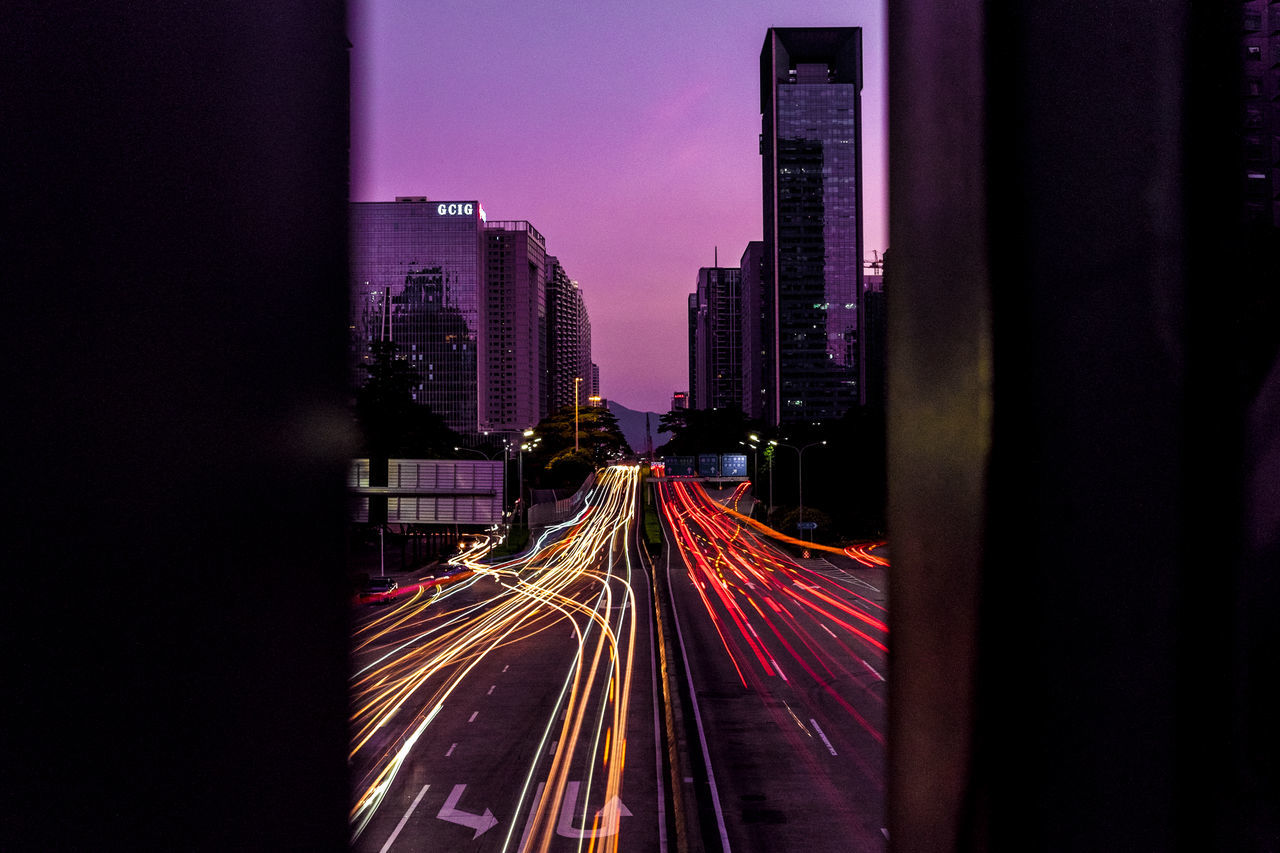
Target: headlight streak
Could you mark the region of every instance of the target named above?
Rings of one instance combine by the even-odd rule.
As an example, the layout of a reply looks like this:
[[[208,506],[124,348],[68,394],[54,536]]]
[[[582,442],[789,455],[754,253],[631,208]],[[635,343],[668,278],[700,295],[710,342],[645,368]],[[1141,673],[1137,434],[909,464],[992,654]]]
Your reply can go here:
[[[605,710],[609,704],[607,693],[629,697],[631,662],[634,651],[634,617],[625,656],[627,663],[625,681],[620,689],[617,682],[617,627],[610,625],[601,612],[606,614],[612,609],[612,590],[606,585],[596,597],[596,605],[591,607],[573,600],[565,601],[566,606],[578,607],[589,619],[588,632],[593,625],[602,628],[594,649],[588,684],[594,679],[603,649],[608,648],[610,655],[609,673],[603,686],[602,709],[594,737],[590,738],[592,757],[598,753]],[[575,808],[576,804],[561,803],[566,792],[572,751],[561,746],[538,791],[521,844],[522,850],[547,850],[556,832],[562,834],[559,818],[566,808]],[[576,690],[566,710],[561,732],[560,744],[576,744],[580,740],[586,707],[584,693],[579,699]],[[624,528],[633,522],[636,477],[634,469],[622,494],[614,490],[615,504],[601,509],[601,516],[618,517]],[[576,573],[587,576],[608,577],[585,569],[618,521],[608,526],[598,525],[591,532],[583,531],[590,548],[582,550],[574,563]],[[606,807],[620,791],[625,741],[614,740],[611,770],[604,797]],[[617,626],[628,613],[634,614],[634,594],[628,580],[625,584],[628,602],[618,617]],[[614,719],[620,730],[625,730],[626,704],[620,701],[614,703]],[[530,797],[527,787],[521,796],[520,807]],[[531,767],[526,786],[532,785],[535,768]],[[503,850],[508,849],[514,832],[513,826]],[[618,839],[614,836],[605,843],[616,845]],[[625,510],[624,514],[617,516],[611,509]],[[588,789],[594,777],[593,771],[588,778]],[[589,767],[594,768],[595,757],[589,760]],[[590,813],[590,796],[586,811]]]
[[[571,777],[581,772],[587,780],[575,798],[584,805],[583,830],[572,829],[581,850],[588,837],[591,849],[617,851],[617,814],[626,754],[626,734],[637,630],[628,534],[634,527],[640,473],[635,466],[606,469],[588,494],[586,506],[572,518],[542,533],[527,554],[499,563],[482,563],[491,542],[479,536],[451,564],[476,573],[465,582],[429,595],[424,587],[402,598],[394,609],[355,631],[353,652],[369,651],[380,641],[395,645],[352,673],[352,761],[373,762],[356,791],[351,817],[354,841],[365,830],[414,746],[476,666],[498,648],[521,642],[567,620],[572,624],[577,646],[558,699],[531,759],[515,815],[511,819],[504,850],[510,849],[535,783],[542,789],[529,815],[526,850],[547,850],[578,805],[564,802],[565,794],[581,788]],[[481,602],[443,612],[444,603],[462,591],[487,592],[482,582],[491,579],[499,583]],[[407,640],[392,636],[421,623],[424,629]],[[548,757],[549,741],[559,734],[554,757]],[[420,709],[398,724],[394,720],[411,708]],[[389,734],[382,747],[374,740],[379,730]],[[598,774],[604,774],[603,792],[595,789]]]

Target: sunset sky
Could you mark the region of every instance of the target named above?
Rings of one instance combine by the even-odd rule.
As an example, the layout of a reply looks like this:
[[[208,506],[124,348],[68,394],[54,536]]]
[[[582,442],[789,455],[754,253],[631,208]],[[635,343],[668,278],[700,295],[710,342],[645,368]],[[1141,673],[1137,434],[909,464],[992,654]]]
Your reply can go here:
[[[867,255],[887,249],[885,118],[885,13],[880,0],[702,0],[607,0],[578,4],[554,0],[491,4],[445,0],[352,0],[350,25],[352,98],[351,201],[387,201],[401,195],[481,202],[490,220],[527,220],[545,236],[548,250],[582,286],[592,323],[594,360],[600,366],[603,396],[634,409],[666,412],[673,392],[688,386],[686,301],[701,266],[736,265],[748,241],[761,239],[759,56],[767,27],[862,26],[864,61],[863,112],[864,238]]]

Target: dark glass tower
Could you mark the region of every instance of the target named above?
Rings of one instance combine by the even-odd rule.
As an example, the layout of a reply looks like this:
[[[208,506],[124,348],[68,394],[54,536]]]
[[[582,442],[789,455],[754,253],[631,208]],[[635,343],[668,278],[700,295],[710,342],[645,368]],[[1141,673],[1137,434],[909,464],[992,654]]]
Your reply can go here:
[[[863,401],[863,344],[859,331],[862,302],[861,106],[861,28],[769,28],[761,55],[761,85],[764,234],[761,299],[761,378],[765,397],[764,416],[772,423],[816,422],[836,418]]]
[[[693,350],[690,359],[695,364],[691,378],[691,394],[695,407],[701,409],[741,409],[743,400],[741,271],[737,268],[705,267],[699,270],[695,293],[690,296]]]

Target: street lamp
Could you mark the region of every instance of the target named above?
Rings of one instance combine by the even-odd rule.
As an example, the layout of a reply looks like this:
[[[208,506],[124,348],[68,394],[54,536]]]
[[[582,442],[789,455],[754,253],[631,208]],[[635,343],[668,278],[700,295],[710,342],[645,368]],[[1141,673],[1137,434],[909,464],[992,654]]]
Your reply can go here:
[[[531,451],[537,443],[541,441],[541,437],[533,438],[535,432],[531,429],[525,429],[522,436],[528,440],[519,446],[518,463],[520,489],[517,502],[523,526],[527,528],[527,517],[525,505],[523,501],[524,484],[523,469],[523,453],[527,450]]]
[[[469,452],[474,453],[489,461],[496,461],[496,456],[500,453],[505,454],[501,478],[502,492],[501,505],[505,508],[505,501],[506,487],[508,472],[509,454],[510,446],[508,442],[504,440],[502,449],[496,451],[491,455],[477,449],[465,447],[457,446],[453,448],[455,452]],[[485,436],[489,435],[486,431]]]
[[[579,451],[579,386],[582,380],[581,377],[575,377],[574,381],[575,397],[574,408],[575,406],[575,452]]]
[[[770,440],[770,444],[777,446],[787,447],[797,452],[798,456],[798,489],[799,519],[800,525],[803,525],[803,452],[811,447],[828,444],[825,440],[812,443],[799,447]],[[801,527],[802,538],[804,538],[804,528]]]
[[[758,446],[755,444],[742,441],[738,441],[739,445],[750,447],[753,451],[753,479],[758,480]]]

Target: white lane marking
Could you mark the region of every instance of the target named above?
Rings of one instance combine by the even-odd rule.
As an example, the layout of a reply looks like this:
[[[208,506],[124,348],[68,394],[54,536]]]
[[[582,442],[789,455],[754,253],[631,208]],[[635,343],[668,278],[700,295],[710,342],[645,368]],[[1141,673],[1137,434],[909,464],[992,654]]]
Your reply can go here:
[[[504,673],[508,671],[509,667],[509,665],[505,665],[502,671]]]
[[[492,685],[489,689],[487,693],[487,695],[492,695],[492,694],[496,688],[496,685]]]
[[[889,833],[887,829],[887,828],[882,827],[882,832],[885,838],[889,840]]]
[[[785,681],[789,683],[789,680],[781,668],[777,663],[775,659],[770,656],[769,659],[777,671],[779,676]]]
[[[850,580],[863,586],[868,588],[873,591],[878,593],[883,591],[881,589],[857,577],[850,577]]]
[[[838,754],[821,728],[815,719],[811,718],[810,722],[819,735],[821,739],[828,749],[830,753],[834,756]]]
[[[558,744],[558,741],[552,741],[549,751],[549,755],[555,756]]]
[[[818,623],[823,629],[825,631],[834,638],[838,639],[837,635],[833,632],[824,624]]]
[[[398,836],[428,789],[429,783],[422,788],[409,807],[380,851],[380,853],[387,853],[391,846]]]
[[[478,711],[476,711],[469,717],[468,722],[473,722],[478,715]]]
[[[448,750],[445,755],[446,757],[450,757],[456,748],[458,744],[457,743],[453,743]]]
[[[881,674],[873,667],[863,659],[859,658],[860,661],[875,675],[882,681],[886,680],[884,676]]]

